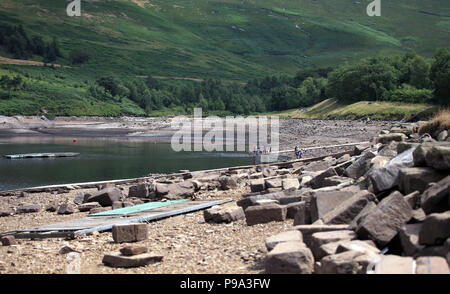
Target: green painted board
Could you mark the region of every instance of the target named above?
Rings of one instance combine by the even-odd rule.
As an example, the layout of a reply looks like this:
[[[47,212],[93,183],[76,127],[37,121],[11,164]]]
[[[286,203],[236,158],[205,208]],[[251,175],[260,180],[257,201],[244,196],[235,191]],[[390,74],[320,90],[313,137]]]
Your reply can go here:
[[[88,215],[89,217],[96,216],[106,216],[121,215],[125,215],[132,214],[164,207],[170,205],[189,201],[189,199],[183,199],[179,200],[168,200],[163,202],[161,201],[150,202],[143,204],[111,210]]]

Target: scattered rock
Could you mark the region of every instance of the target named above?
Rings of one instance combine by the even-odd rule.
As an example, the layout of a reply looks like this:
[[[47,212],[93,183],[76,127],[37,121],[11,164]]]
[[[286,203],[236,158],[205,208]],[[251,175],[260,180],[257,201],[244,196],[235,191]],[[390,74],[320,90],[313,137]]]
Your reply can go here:
[[[75,199],[73,200],[74,204],[79,205],[83,203],[84,203],[85,196],[84,193],[77,193]]]
[[[402,248],[403,253],[407,256],[414,256],[418,254],[425,246],[419,244],[419,233],[422,227],[421,222],[416,224],[407,224],[402,227],[398,232],[400,241]]]
[[[12,209],[1,209],[0,212],[0,217],[5,217],[10,216],[15,214],[15,211]]]
[[[376,256],[358,251],[347,251],[337,254],[329,255],[322,258],[320,266],[317,269],[316,273],[321,274],[365,274],[369,265],[375,260],[376,260]]]
[[[75,252],[80,253],[80,251],[78,251],[68,246],[66,246],[62,247],[59,251],[59,254],[63,255],[67,254],[71,252]]]
[[[295,216],[298,214],[304,215],[302,216],[305,217],[306,203],[305,201],[299,201],[301,202],[296,202],[290,203],[286,205],[287,212],[286,217],[288,219],[295,219]]]
[[[219,180],[219,182],[221,186],[222,190],[227,190],[234,189],[238,187],[238,185],[235,179],[231,177],[220,177]]]
[[[399,229],[412,218],[412,210],[403,198],[403,195],[397,192],[394,192],[379,203],[376,208],[370,211],[361,221],[357,227],[356,231],[359,237],[363,239],[370,239],[376,242],[380,246],[384,246],[392,240],[396,236]]]
[[[354,179],[357,179],[366,174],[370,167],[370,160],[376,156],[373,152],[367,152],[358,159],[347,168],[344,173],[347,176]]]
[[[252,206],[245,209],[245,214],[247,225],[252,225],[271,222],[272,221],[284,221],[286,218],[287,209],[286,206],[279,205],[275,204],[266,204],[268,205]]]
[[[4,236],[0,238],[0,242],[2,243],[2,246],[7,246],[16,245],[17,243],[14,236],[10,235],[6,235],[8,236]]]
[[[273,168],[264,168],[262,172],[264,177],[272,177],[277,175],[276,169],[275,171]]]
[[[144,240],[148,238],[148,225],[144,223],[140,223],[138,224],[134,224],[114,225],[112,228],[112,233],[113,239],[115,243],[134,242],[140,241]]]
[[[146,246],[135,244],[131,244],[125,246],[120,249],[121,254],[125,256],[133,256],[141,254],[146,253],[148,252],[148,248]]]
[[[450,211],[442,213],[434,213],[427,216],[419,233],[419,244],[424,245],[439,245],[444,243],[446,239],[450,237]]]
[[[98,191],[88,198],[86,202],[98,202],[101,206],[105,207],[108,206],[112,206],[113,202],[116,201],[120,201],[123,196],[121,190],[117,188],[113,187],[109,187]]]
[[[79,211],[82,212],[90,211],[95,208],[101,208],[101,205],[97,202],[92,202],[88,203],[85,203],[78,206]]]
[[[61,215],[72,214],[74,213],[74,206],[71,204],[65,203],[67,204],[62,204],[58,209],[57,214]]]
[[[145,198],[149,198],[149,192],[148,185],[146,184],[138,184],[140,185],[135,185],[130,187],[129,190],[128,197]]]
[[[125,256],[118,253],[109,253],[111,254],[106,254],[103,258],[102,262],[106,265],[112,267],[124,267],[122,268],[139,267],[144,266],[158,262],[160,262],[164,259],[162,255],[147,254],[143,254],[131,256]]]
[[[311,239],[311,246],[309,246],[311,249],[315,258],[319,261],[323,256],[321,250],[320,252],[320,247],[325,244],[331,243],[343,240],[352,240],[356,239],[356,235],[353,231],[347,230],[343,230],[339,231],[320,232],[312,234]]]
[[[37,205],[23,205],[18,208],[18,212],[21,213],[32,213],[39,212],[41,210],[41,206],[36,204]]]
[[[311,274],[314,269],[314,259],[310,249],[306,247],[304,243],[297,241],[290,241],[277,244],[267,255],[265,261],[265,273],[270,274]]]
[[[282,186],[282,180],[280,178],[276,178],[274,179],[269,179],[265,180],[265,186],[268,188],[281,188]]]
[[[251,181],[250,186],[251,192],[260,192],[264,191],[265,187],[265,184],[264,179],[256,179]]]
[[[322,221],[326,224],[350,224],[353,220],[363,209],[367,205],[369,201],[372,201],[376,199],[375,195],[374,195],[366,190],[364,190],[345,200],[334,209],[322,217]]]
[[[269,252],[278,244],[284,242],[292,241],[303,242],[302,233],[296,230],[292,230],[290,231],[286,231],[270,237],[265,240],[265,244],[268,252]]]
[[[95,207],[89,210],[89,214],[94,214],[103,212],[111,210],[111,209],[107,207],[103,207],[99,206],[101,207]]]
[[[312,245],[311,241],[311,237],[314,233],[321,232],[335,231],[346,230],[348,229],[348,225],[316,225],[312,224],[314,225],[298,225],[293,228],[301,232],[303,237],[303,242],[309,247],[313,246]]]
[[[312,222],[313,222],[321,218],[334,209],[341,203],[355,194],[351,191],[335,190],[329,191],[316,191],[312,192],[311,203],[311,218]]]
[[[371,170],[368,176],[373,186],[374,192],[378,194],[378,193],[389,190],[398,186],[399,170],[397,167],[379,167]]]
[[[428,184],[432,182],[437,182],[443,179],[445,175],[434,170],[430,168],[416,168],[401,168],[399,172],[399,190],[405,194],[409,194],[415,191],[422,193],[428,188]]]
[[[377,143],[386,144],[388,144],[393,141],[399,142],[406,141],[407,137],[405,134],[401,133],[388,133],[390,134],[380,135],[379,135],[377,139]]]
[[[422,195],[420,201],[421,207],[426,214],[442,212],[450,210],[450,206],[449,202],[450,196],[449,197],[450,191],[450,176],[447,177],[438,182],[427,189]]]
[[[211,208],[210,209],[204,210],[204,218],[206,222],[223,223],[228,223],[239,220],[245,218],[244,209],[243,211],[242,207],[236,206],[226,206],[224,207],[220,206],[216,206]]]

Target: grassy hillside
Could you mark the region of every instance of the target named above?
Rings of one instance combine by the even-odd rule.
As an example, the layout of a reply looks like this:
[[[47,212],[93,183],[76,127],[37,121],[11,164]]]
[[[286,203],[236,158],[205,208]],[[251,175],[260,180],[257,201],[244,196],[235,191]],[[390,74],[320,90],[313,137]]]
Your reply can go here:
[[[437,110],[436,106],[425,104],[417,104],[394,102],[377,102],[363,101],[351,104],[346,104],[340,103],[335,99],[327,99],[309,108],[302,110],[297,109],[284,111],[278,114],[280,117],[303,118],[328,119],[363,119],[367,118],[385,120],[401,120],[413,118],[418,119],[426,119]]]
[[[48,37],[58,36],[65,54],[76,47],[91,52],[93,56],[88,68],[95,71],[109,71],[122,74],[145,74],[186,77],[211,77],[244,80],[273,73],[295,73],[300,68],[340,64],[376,54],[388,54],[411,49],[429,57],[437,47],[446,47],[450,42],[450,15],[444,15],[450,11],[450,2],[445,0],[412,1],[408,0],[383,0],[382,17],[368,17],[365,12],[368,0],[357,1],[347,0],[321,1],[305,0],[292,1],[274,0],[243,1],[237,0],[188,1],[184,0],[122,0],[82,1],[82,17],[67,17],[65,10],[68,1],[52,0],[2,0],[0,4],[0,19],[2,23],[16,24],[23,23],[25,28],[36,34]]]
[[[124,79],[138,79],[150,75],[175,85],[197,83],[207,78],[216,78],[228,83],[233,81],[242,84],[250,79],[283,74],[292,75],[301,70],[340,65],[351,64],[364,57],[379,55],[389,55],[412,50],[430,58],[437,47],[450,48],[450,2],[446,0],[382,0],[382,17],[367,17],[366,6],[372,1],[335,0],[331,1],[313,0],[243,0],[82,0],[82,17],[67,17],[66,6],[70,1],[52,0],[1,0],[0,5],[0,25],[22,25],[31,36],[40,36],[48,43],[56,36],[63,56],[54,61],[66,67],[51,67],[11,64],[0,58],[0,76],[23,77],[26,86],[12,94],[6,91],[0,92],[0,114],[32,114],[47,113],[54,115],[119,115],[123,114],[140,115],[149,114],[131,100],[118,98],[106,100],[96,99],[89,95],[88,89],[99,77],[110,75]],[[68,56],[75,50],[87,52],[92,56],[82,67],[70,64]],[[14,58],[5,48],[0,47],[0,56]],[[42,56],[35,55],[28,58],[33,61],[42,61]],[[166,113],[155,111],[151,114]]]

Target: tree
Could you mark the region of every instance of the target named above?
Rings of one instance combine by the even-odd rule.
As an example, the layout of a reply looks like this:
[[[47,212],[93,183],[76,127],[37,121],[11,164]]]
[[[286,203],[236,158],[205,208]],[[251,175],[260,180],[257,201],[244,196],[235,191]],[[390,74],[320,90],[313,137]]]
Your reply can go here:
[[[430,78],[434,85],[435,90],[434,95],[435,102],[446,105],[450,104],[450,52],[445,49],[440,49],[435,52],[433,64],[432,63],[430,74]]]
[[[429,88],[431,83],[429,78],[430,74],[430,66],[424,58],[420,56],[416,55],[413,59],[410,60],[408,64],[409,70],[409,84],[419,89]]]
[[[70,54],[70,59],[72,64],[77,65],[82,65],[87,62],[88,62],[91,57],[90,53],[85,50],[78,49],[74,49]]]

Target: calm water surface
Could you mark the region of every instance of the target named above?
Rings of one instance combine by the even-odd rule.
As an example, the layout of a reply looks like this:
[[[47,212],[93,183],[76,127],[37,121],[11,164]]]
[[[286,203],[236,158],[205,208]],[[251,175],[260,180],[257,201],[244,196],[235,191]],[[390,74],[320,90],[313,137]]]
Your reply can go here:
[[[252,164],[253,159],[246,154],[241,153],[217,152],[213,153],[207,152],[174,152],[169,143],[136,141],[137,140],[120,140],[109,138],[100,139],[84,138],[78,139],[75,145],[72,138],[50,138],[18,137],[16,138],[0,138],[0,191],[19,188],[57,184],[130,178],[143,176],[152,173],[161,173],[176,172],[181,169],[196,170],[209,169],[240,165]],[[20,159],[12,160],[3,158],[3,154],[42,153],[45,152],[74,152],[81,153],[79,157],[69,158],[39,159]]]

